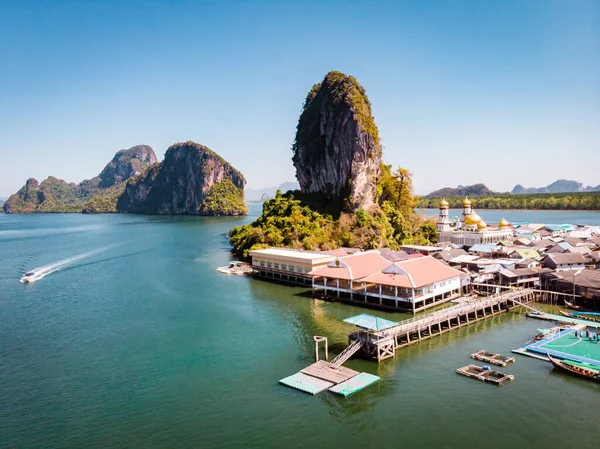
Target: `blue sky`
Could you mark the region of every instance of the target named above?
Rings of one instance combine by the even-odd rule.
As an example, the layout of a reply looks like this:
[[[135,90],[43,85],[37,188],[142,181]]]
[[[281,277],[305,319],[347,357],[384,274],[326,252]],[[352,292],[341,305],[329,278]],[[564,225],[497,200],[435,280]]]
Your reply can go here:
[[[382,140],[386,162],[412,170],[416,192],[421,194],[445,186],[483,182],[493,189],[507,191],[519,182],[527,186],[545,185],[560,177],[600,185],[600,7],[599,1],[366,1],[293,2],[101,1],[0,1],[0,197],[15,192],[29,176],[40,180],[50,175],[76,182],[95,176],[118,150],[138,144],[152,145],[161,160],[170,143],[191,140],[210,146],[245,174],[250,188],[264,187],[295,179],[290,150],[303,100],[310,87],[333,68],[355,76],[367,90]]]

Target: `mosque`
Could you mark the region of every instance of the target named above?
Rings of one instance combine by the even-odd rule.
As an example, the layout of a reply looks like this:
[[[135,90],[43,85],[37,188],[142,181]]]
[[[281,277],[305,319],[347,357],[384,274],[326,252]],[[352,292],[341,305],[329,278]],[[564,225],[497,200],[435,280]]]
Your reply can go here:
[[[448,242],[463,246],[471,246],[477,244],[493,244],[513,237],[513,231],[510,225],[504,218],[499,222],[497,226],[489,226],[478,214],[473,211],[471,202],[467,197],[463,202],[463,209],[462,220],[450,221],[449,216],[449,204],[445,199],[440,202],[439,217],[437,226],[437,230],[439,235],[439,242]]]

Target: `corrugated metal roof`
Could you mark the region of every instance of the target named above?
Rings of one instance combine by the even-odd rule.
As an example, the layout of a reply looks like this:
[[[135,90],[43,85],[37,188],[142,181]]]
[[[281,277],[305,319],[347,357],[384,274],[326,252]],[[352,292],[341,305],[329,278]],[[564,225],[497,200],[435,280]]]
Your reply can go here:
[[[500,248],[496,245],[482,244],[474,244],[469,250],[469,252],[478,252],[489,253],[491,254],[494,250]]]

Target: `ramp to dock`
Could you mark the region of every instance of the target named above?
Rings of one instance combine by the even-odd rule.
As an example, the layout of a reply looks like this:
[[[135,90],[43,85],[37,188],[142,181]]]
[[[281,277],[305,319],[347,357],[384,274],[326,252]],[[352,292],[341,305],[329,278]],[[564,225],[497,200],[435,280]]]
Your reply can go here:
[[[353,355],[359,350],[361,349],[363,342],[359,340],[355,340],[336,357],[332,360],[331,364],[334,368],[338,368],[344,363]]]

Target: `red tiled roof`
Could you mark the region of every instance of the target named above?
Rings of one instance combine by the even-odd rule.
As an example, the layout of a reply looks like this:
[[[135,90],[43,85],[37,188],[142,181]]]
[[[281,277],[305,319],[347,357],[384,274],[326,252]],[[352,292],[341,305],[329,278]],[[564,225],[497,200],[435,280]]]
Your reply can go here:
[[[310,272],[309,276],[326,277],[333,279],[358,280],[371,283],[409,288],[418,288],[438,282],[460,276],[461,272],[442,263],[431,256],[425,256],[392,263],[375,251],[370,251],[348,256],[340,257],[326,266],[318,268]],[[395,271],[395,273],[386,273],[381,271]],[[336,261],[339,261],[339,266],[336,266]]]
[[[356,280],[366,276],[374,272],[381,270],[390,265],[390,261],[385,258],[376,251],[368,251],[340,257],[327,265],[311,271],[308,275],[313,276],[326,277],[334,279]],[[340,262],[338,267],[335,263]]]
[[[395,265],[408,274],[387,274],[380,271],[370,275],[361,280],[365,282],[402,287],[409,288],[418,288],[438,282],[456,277],[461,276],[461,272],[442,263],[431,256],[424,256],[424,257],[412,259],[395,263]]]

